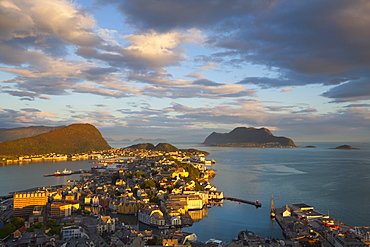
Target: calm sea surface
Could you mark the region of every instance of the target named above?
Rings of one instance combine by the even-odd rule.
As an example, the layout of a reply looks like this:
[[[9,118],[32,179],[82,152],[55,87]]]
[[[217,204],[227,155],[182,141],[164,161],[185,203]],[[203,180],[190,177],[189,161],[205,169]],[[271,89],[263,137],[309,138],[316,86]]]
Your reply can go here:
[[[277,238],[282,238],[281,231],[278,225],[269,219],[269,213],[271,197],[274,196],[276,207],[281,207],[287,204],[303,202],[312,206],[317,210],[352,226],[370,226],[370,143],[344,143],[361,149],[355,150],[343,150],[329,149],[344,144],[342,143],[305,143],[305,145],[315,145],[317,148],[240,148],[202,147],[197,147],[193,144],[173,144],[181,149],[193,147],[210,152],[209,159],[216,159],[216,164],[212,167],[217,170],[217,175],[211,182],[227,196],[253,201],[257,199],[262,203],[262,207],[258,209],[251,205],[228,201],[225,201],[222,207],[213,207],[208,209],[208,215],[192,226],[182,230],[196,233],[200,242],[213,238],[229,241],[237,237],[238,232],[248,229],[263,237],[271,236]],[[65,177],[43,177],[44,174],[52,173],[57,169],[61,170],[65,168],[74,170],[91,168],[92,164],[86,161],[75,161],[71,162],[37,163],[8,166],[0,166],[0,195],[5,195],[11,192],[34,187],[40,187],[55,184],[66,184],[68,179],[79,179],[79,174]],[[127,147],[125,143],[109,143],[114,147]]]

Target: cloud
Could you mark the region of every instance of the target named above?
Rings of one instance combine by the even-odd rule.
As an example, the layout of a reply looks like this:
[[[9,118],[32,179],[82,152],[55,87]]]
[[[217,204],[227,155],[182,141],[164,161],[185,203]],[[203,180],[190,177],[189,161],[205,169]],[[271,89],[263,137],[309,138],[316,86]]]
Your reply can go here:
[[[304,109],[299,111],[294,111],[291,113],[310,113],[317,112],[317,110],[313,108],[306,108],[308,109]]]
[[[282,89],[280,92],[284,93],[287,92],[292,92],[292,89],[284,88],[286,89]]]
[[[43,111],[33,108],[26,108],[19,110],[8,109],[4,108],[0,108],[0,128],[9,128],[22,127],[32,125],[56,125],[60,124],[63,125],[65,124],[64,120],[60,119],[57,114]]]
[[[369,79],[362,79],[364,80],[359,80],[351,82],[348,82],[332,88],[322,94],[322,96],[335,99],[334,100],[334,102],[345,102],[350,101],[369,100],[370,98],[370,84]]]
[[[56,37],[76,45],[88,46],[95,45],[101,41],[100,37],[91,31],[96,25],[94,18],[86,13],[77,10],[76,5],[68,1],[61,0],[57,1],[38,0],[30,1],[21,0],[15,1],[4,0],[0,5],[0,29],[3,30],[0,35],[1,40],[10,40],[18,38],[24,39],[31,38],[37,41],[46,40],[51,36]]]
[[[121,12],[126,18],[126,22],[142,31],[153,30],[164,33],[195,28],[208,34],[206,44],[214,49],[223,49],[223,52],[217,52],[208,56],[209,61],[216,61],[221,65],[227,65],[241,66],[248,63],[265,66],[280,71],[276,77],[247,77],[239,83],[259,84],[262,88],[292,86],[301,86],[309,84],[335,85],[368,77],[370,58],[366,51],[370,50],[370,32],[366,24],[370,21],[370,17],[366,13],[370,12],[370,4],[366,1],[357,0],[353,1],[337,0],[304,2],[283,0],[273,1],[266,0],[258,1],[240,1],[236,0],[227,2],[206,0],[201,2],[193,0],[185,1],[162,0],[154,3],[150,0],[122,1],[97,1],[102,4],[117,4]],[[200,79],[200,74],[190,74]]]
[[[351,104],[346,106],[347,108],[352,107],[370,107],[370,104]]]

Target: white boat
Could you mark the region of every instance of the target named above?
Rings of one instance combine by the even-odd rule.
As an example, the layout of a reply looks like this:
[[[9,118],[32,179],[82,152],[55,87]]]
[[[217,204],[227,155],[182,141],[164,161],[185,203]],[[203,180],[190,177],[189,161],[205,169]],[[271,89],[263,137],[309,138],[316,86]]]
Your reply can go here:
[[[63,176],[70,175],[74,172],[71,170],[64,169],[61,173],[58,169],[54,174],[56,176]]]

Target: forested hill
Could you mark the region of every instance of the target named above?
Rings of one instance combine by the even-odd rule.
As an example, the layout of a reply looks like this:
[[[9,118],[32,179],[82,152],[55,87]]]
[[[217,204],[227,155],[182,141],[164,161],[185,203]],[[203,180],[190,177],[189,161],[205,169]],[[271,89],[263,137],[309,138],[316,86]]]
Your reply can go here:
[[[0,143],[0,155],[14,156],[27,155],[33,155],[53,153],[66,154],[82,153],[97,150],[105,150],[110,148],[110,147],[97,128],[90,124],[74,124],[69,126],[57,129],[35,136]]]
[[[54,127],[40,126],[29,126],[29,127],[9,128],[11,129],[5,128],[0,128],[0,142],[4,142],[6,141],[19,139],[29,137],[35,136],[41,134],[46,133],[52,130],[64,127],[67,127],[65,126],[58,126]]]

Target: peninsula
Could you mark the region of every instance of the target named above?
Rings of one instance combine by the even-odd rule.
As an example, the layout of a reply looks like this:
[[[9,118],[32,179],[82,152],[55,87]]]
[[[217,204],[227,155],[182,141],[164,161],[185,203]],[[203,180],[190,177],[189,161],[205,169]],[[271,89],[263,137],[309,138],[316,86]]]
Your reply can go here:
[[[228,133],[218,133],[214,132],[207,137],[203,143],[205,145],[212,146],[235,147],[297,147],[292,139],[285,137],[277,137],[272,134],[271,131],[266,128],[262,128],[258,129],[256,128],[238,127]]]

